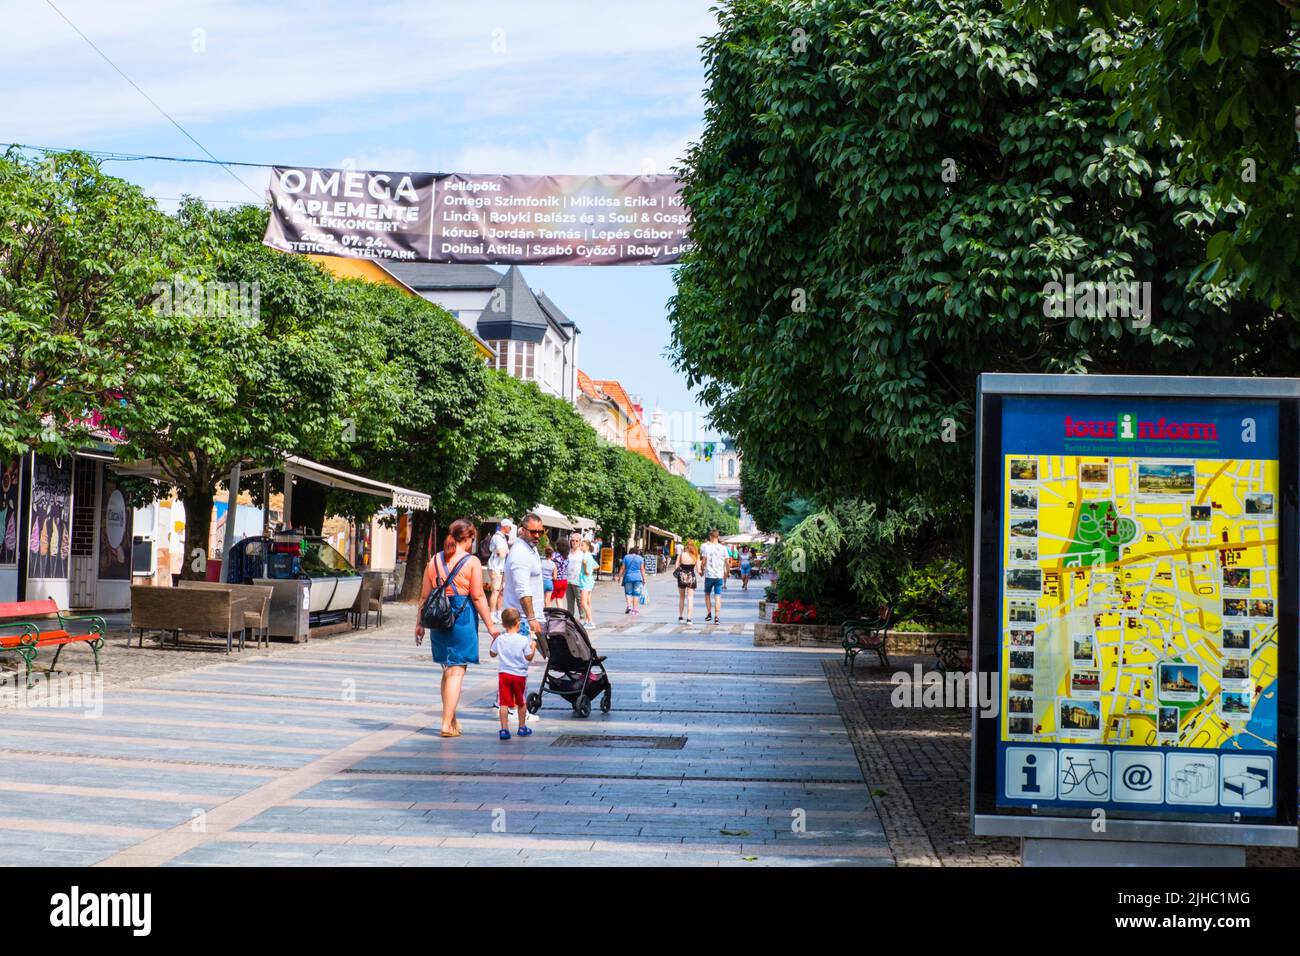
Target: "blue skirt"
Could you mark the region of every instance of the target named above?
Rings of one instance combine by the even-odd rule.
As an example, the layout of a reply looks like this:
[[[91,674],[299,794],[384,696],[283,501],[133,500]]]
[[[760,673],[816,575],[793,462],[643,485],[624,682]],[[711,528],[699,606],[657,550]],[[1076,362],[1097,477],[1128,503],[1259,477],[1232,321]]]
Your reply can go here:
[[[456,622],[449,631],[429,631],[433,659],[443,666],[465,666],[479,663],[478,651],[479,647],[478,627],[480,621],[468,595],[454,595],[449,597],[450,607],[456,615]]]

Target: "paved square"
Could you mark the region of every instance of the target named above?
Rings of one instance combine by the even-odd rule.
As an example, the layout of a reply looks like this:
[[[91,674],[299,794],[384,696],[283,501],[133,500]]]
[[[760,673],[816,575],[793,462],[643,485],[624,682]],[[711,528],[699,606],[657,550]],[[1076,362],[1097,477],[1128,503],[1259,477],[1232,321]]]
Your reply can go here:
[[[74,710],[9,710],[0,726],[0,790],[8,795],[0,819],[0,862],[7,864],[198,865],[891,865],[893,858],[822,667],[833,651],[752,646],[758,585],[746,595],[730,586],[723,625],[678,626],[672,580],[665,575],[652,584],[653,600],[638,617],[622,615],[622,594],[608,583],[599,586],[594,643],[608,659],[614,710],[581,721],[562,699],[548,697],[532,738],[500,741],[493,701],[497,674],[482,645],[482,665],[469,669],[461,713],[464,737],[448,740],[437,736],[437,667],[411,639],[412,607],[390,606],[384,628],[240,658],[198,658],[199,666],[107,686],[102,716],[93,720]],[[616,746],[553,746],[565,734],[650,739],[647,746],[611,739]],[[133,653],[115,640],[105,669]],[[682,737],[680,748],[656,743]]]

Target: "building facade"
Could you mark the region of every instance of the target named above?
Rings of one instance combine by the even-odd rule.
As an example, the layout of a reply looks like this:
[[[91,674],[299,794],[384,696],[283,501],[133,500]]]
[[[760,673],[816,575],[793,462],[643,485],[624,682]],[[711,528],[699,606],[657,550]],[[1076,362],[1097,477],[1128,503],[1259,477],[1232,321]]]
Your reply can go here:
[[[383,262],[383,268],[426,299],[441,306],[494,351],[487,364],[522,380],[535,382],[543,391],[577,405],[579,391],[577,366],[579,329],[543,291],[534,292],[525,282],[519,268],[512,266],[503,274],[488,266]]]

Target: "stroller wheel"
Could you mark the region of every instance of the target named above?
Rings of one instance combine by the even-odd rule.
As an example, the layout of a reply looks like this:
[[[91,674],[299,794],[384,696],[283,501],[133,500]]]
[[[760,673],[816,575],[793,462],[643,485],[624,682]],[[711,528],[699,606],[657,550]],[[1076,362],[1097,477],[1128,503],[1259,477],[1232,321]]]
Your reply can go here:
[[[531,714],[537,714],[540,709],[541,703],[541,696],[538,692],[533,692],[528,694],[526,701],[527,710]]]
[[[607,691],[602,698],[600,706],[603,713],[608,713],[611,708],[611,692]]]
[[[588,718],[591,712],[591,702],[589,698],[584,695],[580,695],[574,703],[574,710],[577,716],[581,718]]]

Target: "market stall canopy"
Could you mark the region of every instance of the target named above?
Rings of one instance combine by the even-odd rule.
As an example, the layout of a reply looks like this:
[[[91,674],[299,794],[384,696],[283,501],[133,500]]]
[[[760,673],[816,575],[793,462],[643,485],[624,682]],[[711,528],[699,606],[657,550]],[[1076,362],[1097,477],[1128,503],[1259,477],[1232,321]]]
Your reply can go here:
[[[670,539],[677,542],[682,542],[681,536],[672,532],[648,524],[645,529],[650,533],[656,536]]]
[[[295,475],[327,486],[390,499],[393,507],[427,511],[430,507],[430,498],[427,494],[356,475],[295,456],[285,456],[282,468],[287,476]]]
[[[539,504],[530,510],[541,518],[545,526],[566,530],[582,530],[598,528],[598,523],[592,519],[579,516],[566,516],[557,510],[549,506]],[[484,519],[485,523],[492,524],[499,524],[505,517],[495,516]]]
[[[394,507],[416,510],[429,510],[431,498],[426,494],[347,472],[296,456],[285,456],[282,465],[286,476],[294,475],[329,486],[388,499]],[[143,460],[134,462],[119,462],[112,465],[112,469],[119,474],[146,477],[166,481],[166,476],[157,462]],[[245,478],[257,472],[244,472]]]
[[[721,539],[724,544],[742,544],[769,543],[768,539],[760,535],[756,535],[751,533],[741,533],[729,536]]]
[[[558,528],[564,530],[573,530],[575,526],[571,523],[569,519],[554,509],[544,505],[539,504],[532,510],[542,519],[544,526]]]

